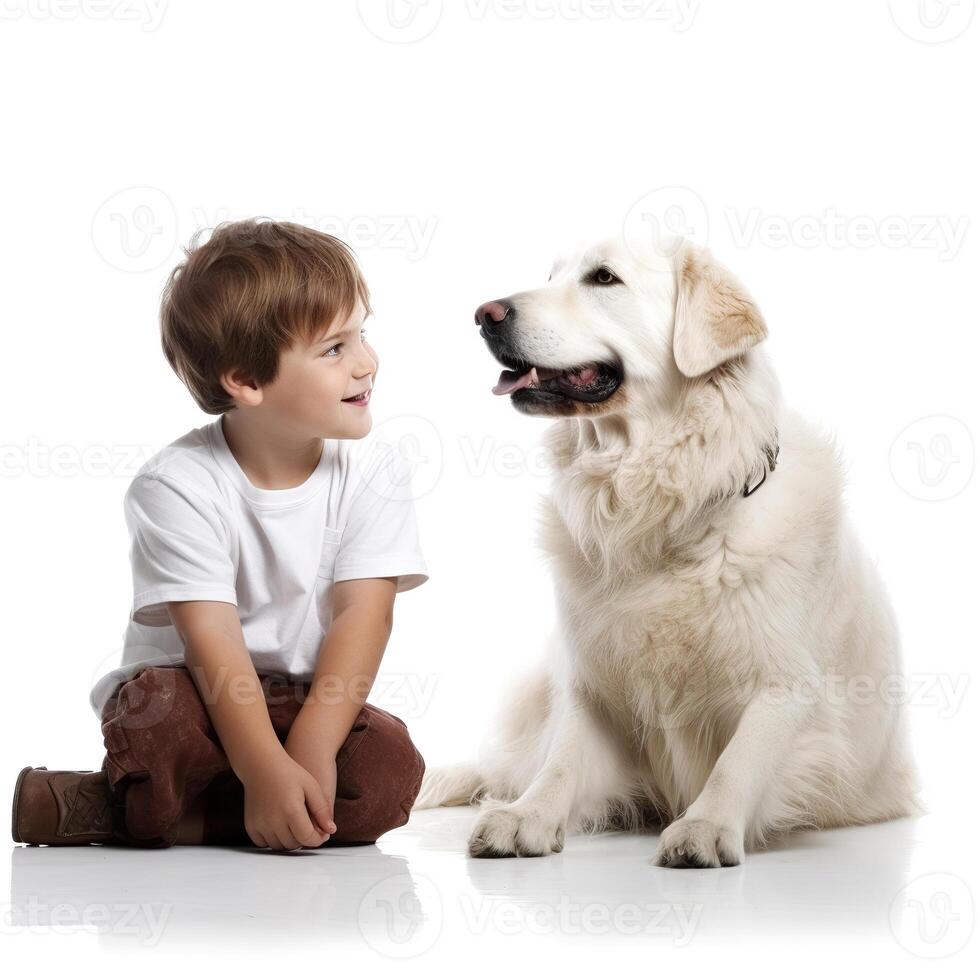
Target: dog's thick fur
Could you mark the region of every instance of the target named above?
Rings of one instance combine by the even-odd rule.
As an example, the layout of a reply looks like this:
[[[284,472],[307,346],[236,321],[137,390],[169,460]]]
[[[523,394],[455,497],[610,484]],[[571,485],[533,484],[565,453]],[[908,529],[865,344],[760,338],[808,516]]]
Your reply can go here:
[[[776,377],[761,347],[767,325],[744,289],[708,252],[681,239],[645,245],[616,237],[559,259],[546,286],[501,301],[514,310],[508,342],[526,363],[565,368],[600,359],[621,363],[623,383],[607,401],[551,404],[510,396],[523,412],[560,416],[545,436],[554,482],[542,516],[541,543],[552,564],[560,615],[544,665],[516,685],[478,762],[428,772],[416,808],[484,801],[469,843],[473,856],[543,855],[562,849],[565,833],[657,825],[663,827],[654,863],[676,866],[732,866],[780,831],[868,823],[922,811],[896,683],[901,681],[899,642],[893,613],[876,571],[843,513],[841,467],[832,443],[782,404]],[[778,438],[778,464],[755,493],[742,495],[768,471],[765,450]],[[588,275],[597,267],[610,268],[618,281],[599,287]]]

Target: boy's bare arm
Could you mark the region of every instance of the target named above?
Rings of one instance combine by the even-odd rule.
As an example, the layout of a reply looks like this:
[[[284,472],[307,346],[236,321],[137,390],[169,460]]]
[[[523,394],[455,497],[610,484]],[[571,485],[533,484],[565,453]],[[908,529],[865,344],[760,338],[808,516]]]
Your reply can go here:
[[[334,754],[340,749],[369,694],[391,634],[397,578],[389,577],[351,580],[334,583],[332,587],[332,615],[330,628],[320,647],[310,693],[300,713],[306,722],[315,717],[318,731]]]
[[[274,761],[282,748],[274,731],[257,674],[246,648],[236,607],[229,603],[212,601],[168,602],[171,618],[185,645],[185,662],[204,702],[232,768],[242,781],[256,768]]]
[[[260,683],[246,645],[235,605],[216,601],[182,601],[167,603],[173,623],[184,643],[186,664],[208,712],[230,764],[246,789],[246,827],[253,841],[260,846],[289,849],[302,845],[319,846],[335,828],[330,819],[332,812],[315,779],[288,754],[275,733]]]
[[[336,795],[336,756],[347,737],[370,691],[392,629],[396,579],[390,577],[337,582],[332,587],[332,619],[330,628],[321,645],[310,692],[291,729],[285,746],[290,755],[314,776],[332,806]]]

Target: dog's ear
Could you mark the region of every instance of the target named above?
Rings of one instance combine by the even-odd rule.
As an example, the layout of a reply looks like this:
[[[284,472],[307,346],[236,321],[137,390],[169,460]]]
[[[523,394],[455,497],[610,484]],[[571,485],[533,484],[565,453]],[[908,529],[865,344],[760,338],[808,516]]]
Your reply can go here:
[[[693,247],[678,257],[680,261],[673,341],[673,355],[680,372],[691,379],[702,375],[735,356],[743,353],[767,336],[767,328],[759,310],[738,280],[705,249]]]

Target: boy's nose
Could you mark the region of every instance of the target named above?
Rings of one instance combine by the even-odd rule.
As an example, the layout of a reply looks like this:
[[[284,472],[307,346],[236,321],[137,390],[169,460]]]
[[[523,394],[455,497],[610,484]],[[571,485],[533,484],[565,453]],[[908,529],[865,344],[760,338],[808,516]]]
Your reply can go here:
[[[481,335],[485,337],[496,332],[512,313],[511,309],[505,301],[495,300],[483,304],[476,309],[475,318],[476,324],[481,326]]]

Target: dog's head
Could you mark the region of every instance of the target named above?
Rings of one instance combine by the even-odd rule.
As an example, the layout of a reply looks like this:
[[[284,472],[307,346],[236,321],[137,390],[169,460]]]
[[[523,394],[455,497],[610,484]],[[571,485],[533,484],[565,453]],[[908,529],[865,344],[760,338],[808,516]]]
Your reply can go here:
[[[734,276],[704,249],[682,239],[665,239],[655,244],[612,237],[558,258],[545,286],[482,304],[476,312],[476,323],[493,356],[505,367],[493,392],[509,396],[517,409],[528,414],[555,416],[601,416],[667,402],[684,378],[699,378],[750,349],[767,335],[766,326],[757,307]]]

